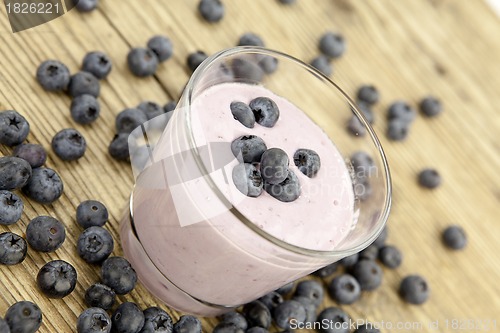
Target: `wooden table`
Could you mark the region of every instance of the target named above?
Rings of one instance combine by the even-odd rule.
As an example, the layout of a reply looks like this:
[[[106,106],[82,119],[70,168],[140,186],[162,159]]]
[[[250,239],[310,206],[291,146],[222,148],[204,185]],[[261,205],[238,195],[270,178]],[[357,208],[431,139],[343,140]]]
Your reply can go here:
[[[394,204],[389,223],[389,241],[404,251],[404,263],[397,271],[384,270],[384,284],[377,292],[367,292],[356,305],[342,307],[353,317],[392,323],[394,333],[398,322],[414,326],[407,331],[452,331],[452,320],[474,320],[478,325],[497,320],[496,330],[500,330],[499,206],[500,202],[500,37],[500,20],[483,1],[454,0],[355,1],[299,0],[295,6],[283,6],[272,0],[226,1],[226,15],[222,22],[212,25],[201,21],[196,12],[197,0],[116,0],[101,1],[98,11],[85,15],[74,11],[39,27],[15,34],[11,33],[5,11],[0,12],[0,109],[15,109],[25,115],[33,127],[28,140],[49,148],[52,136],[61,128],[76,127],[88,140],[88,152],[78,162],[64,163],[50,150],[47,165],[59,171],[65,183],[64,195],[54,204],[44,206],[26,200],[22,220],[14,226],[0,228],[23,234],[29,220],[39,215],[51,215],[66,223],[68,237],[62,248],[48,255],[29,250],[27,259],[20,265],[0,268],[0,316],[18,300],[33,300],[44,310],[44,320],[40,332],[75,332],[76,318],[84,308],[83,295],[87,287],[98,281],[98,268],[85,264],[76,253],[75,242],[81,230],[75,223],[75,209],[82,200],[98,198],[108,206],[110,213],[108,228],[118,241],[119,222],[134,180],[129,165],[112,160],[107,153],[107,146],[114,133],[114,117],[121,110],[148,99],[162,103],[178,98],[189,76],[185,63],[188,53],[200,49],[210,53],[235,45],[242,32],[253,31],[262,35],[269,46],[308,61],[318,54],[316,41],[325,30],[341,31],[348,40],[348,53],[335,63],[335,79],[351,95],[361,83],[375,83],[382,93],[382,101],[375,108],[378,119],[375,125],[387,153],[393,176]],[[114,61],[114,71],[101,87],[102,116],[93,126],[78,126],[70,118],[68,96],[44,92],[33,77],[38,64],[48,58],[60,59],[76,72],[85,53],[91,50],[104,50]],[[405,143],[393,143],[384,138],[386,107],[394,99],[405,99],[414,104],[426,94],[436,95],[444,102],[445,113],[434,119],[417,118]],[[176,50],[173,58],[161,66],[154,77],[139,80],[131,75],[125,64],[126,55],[131,46],[142,46],[153,34],[167,34],[173,41]],[[34,277],[45,262],[59,258],[71,261],[80,272],[76,291],[62,300],[49,300],[37,291]],[[410,273],[422,274],[428,279],[432,292],[430,300],[422,306],[406,305],[398,297],[396,291],[401,278]],[[462,252],[448,251],[440,242],[442,228],[453,223],[461,224],[469,235],[469,246]],[[435,191],[420,189],[416,183],[416,173],[426,166],[436,167],[442,174],[445,183]],[[143,308],[160,303],[140,285],[131,294],[119,299],[137,302]],[[210,332],[217,320],[205,319],[203,328]],[[435,321],[440,325],[436,330],[428,327]],[[11,149],[0,147],[2,154],[9,154]],[[117,245],[114,254],[121,255],[123,250]],[[326,297],[323,306],[334,304]],[[180,313],[170,311],[176,320]]]

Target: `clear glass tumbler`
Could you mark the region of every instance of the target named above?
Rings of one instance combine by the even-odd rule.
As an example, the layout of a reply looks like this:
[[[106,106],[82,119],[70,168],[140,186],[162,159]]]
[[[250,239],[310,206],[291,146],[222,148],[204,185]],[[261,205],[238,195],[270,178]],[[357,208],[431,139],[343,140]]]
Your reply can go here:
[[[130,141],[132,164],[137,155],[143,156],[141,169],[135,169],[136,183],[131,195],[129,211],[121,223],[121,239],[125,254],[137,272],[142,283],[156,296],[170,306],[184,312],[206,316],[214,316],[246,303],[320,268],[361,250],[373,242],[381,231],[388,217],[391,201],[391,186],[389,170],[383,150],[372,128],[353,102],[334,82],[303,62],[283,53],[256,47],[238,47],[222,51],[210,57],[199,66],[190,79],[174,112],[145,124],[133,132]],[[211,141],[220,107],[203,98],[218,87],[222,99],[230,100],[239,96],[233,89],[235,83],[247,90],[272,95],[283,108],[299,108],[302,121],[287,122],[292,126],[307,126],[323,138],[316,140],[313,135],[303,142],[304,148],[313,148],[321,144],[330,147],[337,173],[327,177],[315,188],[307,185],[308,179],[301,175],[302,197],[293,202],[281,202],[264,193],[262,199],[235,195],[231,190],[231,170],[238,162],[229,147],[234,136],[232,125],[220,131],[217,142]],[[341,209],[340,220],[331,219],[319,227],[317,208]],[[287,215],[286,221],[275,218],[276,225],[268,229],[260,222],[274,209]],[[261,214],[250,214],[244,205],[253,202],[244,200],[260,200],[267,209]],[[330,247],[315,247],[313,242],[327,234],[332,238]],[[325,198],[337,194],[345,197],[319,206],[312,206]],[[286,110],[282,111],[283,123],[274,129],[254,129],[286,132]],[[345,129],[352,120],[359,122],[358,132]],[[319,174],[329,170],[328,159],[323,159]],[[138,155],[138,138],[147,143]],[[294,222],[308,220],[308,229]],[[234,120],[234,128],[243,128],[238,122]],[[295,137],[301,133],[287,133]],[[205,110],[211,114],[199,115]],[[285,228],[273,228],[282,224]]]

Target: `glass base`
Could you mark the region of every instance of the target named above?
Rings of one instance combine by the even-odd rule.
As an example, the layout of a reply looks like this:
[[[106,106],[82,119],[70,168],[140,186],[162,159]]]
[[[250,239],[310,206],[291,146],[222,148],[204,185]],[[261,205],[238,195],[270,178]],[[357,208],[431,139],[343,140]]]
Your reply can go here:
[[[139,279],[144,286],[154,295],[170,307],[174,308],[179,311],[200,316],[216,316],[235,309],[233,307],[229,307],[211,304],[198,300],[179,288],[170,281],[161,273],[148,256],[140,242],[134,229],[133,220],[129,209],[122,221],[120,229],[121,241],[125,256],[137,273]]]

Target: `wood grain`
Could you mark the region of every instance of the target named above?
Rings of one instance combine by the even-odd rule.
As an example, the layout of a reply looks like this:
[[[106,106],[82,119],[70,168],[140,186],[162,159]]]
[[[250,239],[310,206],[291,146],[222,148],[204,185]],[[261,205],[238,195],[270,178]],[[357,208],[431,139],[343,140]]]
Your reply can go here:
[[[22,220],[14,226],[0,228],[23,234],[29,220],[39,215],[51,215],[66,223],[68,236],[64,246],[52,254],[42,254],[30,250],[27,259],[20,265],[0,268],[0,316],[18,300],[33,300],[44,310],[44,321],[40,332],[76,332],[75,319],[84,308],[83,295],[86,288],[99,279],[98,268],[84,263],[76,254],[75,243],[81,230],[75,223],[75,208],[83,199],[99,199],[108,206],[110,213],[108,228],[117,240],[120,220],[133,182],[130,166],[112,160],[107,153],[107,146],[113,135],[114,117],[121,110],[148,99],[162,103],[178,98],[189,76],[185,61],[188,53],[200,49],[210,53],[235,45],[242,32],[253,31],[263,36],[267,45],[307,61],[317,55],[317,39],[326,30],[342,31],[348,41],[348,53],[335,62],[334,79],[351,95],[361,83],[375,83],[382,93],[382,101],[374,108],[378,119],[375,125],[387,154],[393,175],[394,204],[389,223],[389,242],[401,248],[405,256],[403,265],[395,271],[384,270],[385,279],[379,291],[364,294],[360,302],[343,308],[354,318],[365,318],[377,322],[389,322],[395,325],[382,331],[402,332],[395,323],[420,323],[421,328],[413,327],[405,331],[430,332],[429,323],[439,321],[439,332],[455,331],[445,323],[454,319],[494,320],[500,321],[500,266],[498,262],[500,227],[498,222],[500,199],[500,115],[500,63],[500,21],[482,1],[454,0],[355,1],[299,0],[291,7],[270,0],[226,1],[226,17],[218,24],[208,24],[201,21],[196,12],[197,0],[144,1],[122,0],[118,1],[102,1],[98,10],[85,15],[72,11],[58,19],[28,31],[12,34],[5,11],[0,13],[0,109],[15,109],[24,114],[33,127],[28,141],[39,143],[48,148],[53,135],[62,128],[75,127],[86,136],[89,148],[85,156],[77,162],[63,162],[50,151],[47,165],[59,171],[65,184],[64,194],[55,204],[43,206],[26,200]],[[37,65],[47,58],[60,59],[76,72],[84,55],[89,50],[106,51],[114,61],[113,73],[102,85],[101,96],[102,116],[93,126],[79,126],[72,121],[68,112],[70,100],[67,96],[44,92],[33,78]],[[399,98],[415,103],[427,94],[437,95],[444,102],[445,112],[436,119],[417,118],[405,143],[388,142],[383,135],[386,125],[384,114],[388,104]],[[127,51],[133,46],[142,46],[153,34],[167,34],[176,46],[173,58],[162,64],[154,78],[135,79],[127,70],[125,62]],[[79,276],[77,290],[63,300],[50,300],[40,295],[33,280],[38,270],[46,261],[59,258],[70,261],[78,268]],[[396,289],[402,277],[411,273],[423,274],[429,281],[432,293],[430,300],[422,306],[405,305],[397,296]],[[440,243],[440,231],[452,222],[462,225],[468,233],[469,245],[464,252],[447,251]],[[444,185],[435,191],[423,190],[416,185],[416,173],[426,166],[436,167],[443,175]],[[135,301],[143,308],[160,303],[140,285],[131,294],[119,299]],[[217,320],[205,319],[204,330],[210,332]],[[0,147],[1,154],[9,154],[11,149]],[[326,296],[323,306],[334,305]],[[114,254],[121,255],[123,250],[117,245]],[[175,319],[181,315],[170,311]]]

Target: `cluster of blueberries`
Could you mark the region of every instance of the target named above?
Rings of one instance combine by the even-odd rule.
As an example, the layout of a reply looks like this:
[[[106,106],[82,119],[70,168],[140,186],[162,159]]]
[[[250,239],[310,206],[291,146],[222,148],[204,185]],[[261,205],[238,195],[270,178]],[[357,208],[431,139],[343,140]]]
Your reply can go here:
[[[165,36],[157,35],[148,40],[146,48],[138,47],[131,49],[127,56],[127,63],[130,70],[136,77],[147,77],[155,74],[159,64],[169,59],[173,53],[173,45],[170,39]]]
[[[332,75],[333,69],[332,60],[339,58],[345,53],[347,47],[347,43],[345,39],[341,33],[328,31],[323,34],[320,38],[318,44],[318,48],[321,53],[320,55],[311,60],[310,65],[314,67],[325,75],[328,76]]]
[[[77,124],[88,125],[97,120],[100,114],[100,105],[98,99],[100,92],[100,85],[99,80],[105,79],[112,70],[112,60],[102,51],[93,51],[84,56],[81,71],[71,76],[68,67],[58,60],[48,60],[41,63],[37,70],[36,76],[39,83],[45,90],[55,92],[65,91],[73,98],[70,108],[71,117]],[[134,128],[160,115],[165,114],[175,109],[175,102],[169,102],[163,107],[151,101],[143,101],[135,108],[128,108],[119,113],[116,118],[115,125],[117,133],[110,142],[108,149],[110,155],[117,160],[129,160],[128,136]],[[167,37],[156,35],[149,40],[147,49],[138,48],[131,50],[127,58],[131,72],[138,76],[144,76],[146,69],[152,67],[143,61],[151,58],[157,61],[164,61],[172,55],[172,44]],[[80,132],[73,128],[60,130],[52,139],[52,148],[58,157],[66,161],[76,160],[84,156],[87,146],[86,140]],[[16,114],[14,122],[19,122],[17,131],[20,135],[28,132],[29,127],[23,127],[24,119]],[[152,75],[156,69],[154,65],[154,70],[148,75]]]
[[[234,140],[231,144],[232,153],[241,163],[234,167],[232,174],[233,181],[238,190],[249,197],[258,197],[264,190],[277,199],[283,202],[290,202],[296,200],[301,194],[299,179],[289,167],[289,158],[286,152],[279,148],[272,148],[268,149],[263,139],[254,135],[244,135]],[[231,112],[234,118],[247,128],[253,128],[255,123],[268,128],[274,127],[279,118],[279,108],[272,99],[265,97],[257,97],[248,104],[240,101],[233,101],[230,105]],[[320,168],[320,158],[315,151],[308,149],[298,149],[294,154],[293,161],[300,171],[308,177],[314,177]]]
[[[65,91],[72,99],[70,107],[71,118],[77,123],[84,125],[90,124],[97,120],[100,114],[100,105],[98,99],[100,92],[100,85],[99,80],[105,79],[111,71],[112,67],[112,63],[108,56],[104,53],[99,51],[94,51],[86,54],[83,60],[80,71],[71,76],[67,66],[58,60],[47,60],[41,63],[38,68],[36,73],[36,77],[41,86],[47,91],[58,92]],[[80,132],[73,128],[68,128],[60,131],[53,137],[51,145],[57,156],[66,161],[72,161],[81,158],[85,153],[87,146],[86,140]]]
[[[387,111],[387,116],[388,124],[386,134],[387,138],[393,141],[402,141],[406,139],[409,133],[410,126],[417,116],[417,111],[408,102],[401,100],[397,100],[390,104]],[[369,124],[373,124],[375,120],[375,115],[372,108],[380,99],[380,93],[374,85],[366,84],[359,87],[356,94],[356,103],[359,109],[366,119]],[[430,95],[423,98],[418,104],[419,109],[422,115],[428,118],[436,117],[442,112],[443,108],[440,100]],[[366,128],[363,126],[358,117],[354,116],[349,119],[347,126],[348,131],[356,136],[364,136],[366,133]]]

